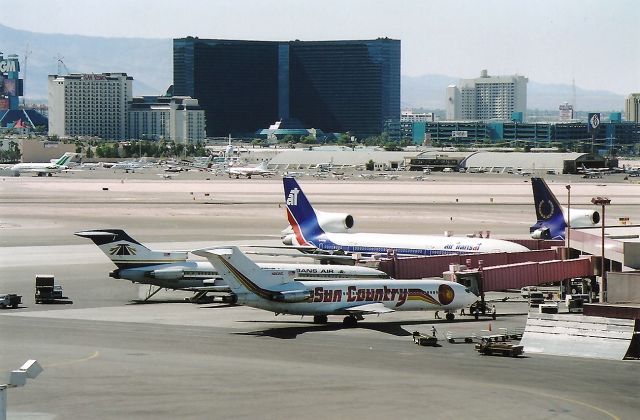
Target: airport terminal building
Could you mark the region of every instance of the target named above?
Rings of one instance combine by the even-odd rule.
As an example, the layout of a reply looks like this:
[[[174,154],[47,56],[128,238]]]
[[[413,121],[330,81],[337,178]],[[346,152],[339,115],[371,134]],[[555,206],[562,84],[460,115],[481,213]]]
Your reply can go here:
[[[394,126],[399,130],[400,112],[400,41],[386,38],[370,40],[314,41],[290,41],[286,42],[203,39],[188,37],[174,40],[174,95],[189,96],[198,100],[206,115],[208,136],[253,136],[257,131],[268,127],[277,121],[298,120],[303,126],[329,132],[349,132],[361,138],[377,135]]]

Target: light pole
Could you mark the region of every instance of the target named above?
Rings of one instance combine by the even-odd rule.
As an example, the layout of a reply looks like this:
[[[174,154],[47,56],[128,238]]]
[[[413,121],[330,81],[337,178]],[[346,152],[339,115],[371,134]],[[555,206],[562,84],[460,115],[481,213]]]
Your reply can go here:
[[[571,197],[570,193],[571,189],[571,185],[566,185],[567,192],[568,196],[568,199],[567,204],[568,202],[567,211],[567,247],[569,251],[568,251],[570,254],[571,246],[571,242],[570,244],[571,236],[571,213],[570,215],[571,206],[570,208],[571,203],[570,199]]]
[[[611,200],[605,197],[592,197],[591,203],[597,205],[601,205],[602,209],[601,228],[601,283],[599,301],[600,303],[604,303],[607,301],[606,296],[607,290],[607,286],[605,268],[605,250],[604,246],[605,242],[605,206],[610,204]]]
[[[567,192],[568,196],[567,205],[567,226],[566,230],[567,242],[566,247],[567,245],[567,258],[571,260],[571,212],[570,214],[571,206],[570,208],[571,203],[570,199],[571,197],[570,193],[571,189],[571,185],[566,185]],[[570,291],[571,283],[570,279],[566,281],[566,289],[567,293]],[[562,300],[562,286],[559,295]]]
[[[25,385],[27,378],[34,379],[44,370],[36,360],[32,359],[27,361],[18,369],[14,370],[10,373],[9,382],[6,384],[0,384],[0,420],[6,420],[6,389],[9,388],[21,387]]]

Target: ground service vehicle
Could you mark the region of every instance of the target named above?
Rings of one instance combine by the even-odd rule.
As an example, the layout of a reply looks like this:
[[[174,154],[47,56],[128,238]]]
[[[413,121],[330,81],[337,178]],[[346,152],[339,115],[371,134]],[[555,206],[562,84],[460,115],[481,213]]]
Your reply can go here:
[[[434,346],[436,345],[438,340],[435,336],[431,336],[425,335],[417,331],[416,331],[412,333],[414,343],[423,346]]]
[[[521,296],[526,299],[528,299],[531,292],[534,292],[538,290],[536,286],[526,286],[521,288]]]
[[[5,308],[9,307],[14,308],[18,308],[22,301],[22,297],[21,295],[13,294],[0,294],[0,308],[4,309]]]
[[[68,298],[63,295],[63,289],[61,285],[55,285],[55,279],[53,275],[44,275],[40,274],[35,277],[36,286],[35,287],[35,304],[46,303],[53,303],[57,301],[65,300]]]
[[[537,307],[545,302],[544,293],[540,292],[530,292],[529,297],[529,306],[532,307]]]
[[[499,341],[494,341],[488,338],[483,337],[480,342],[475,345],[475,349],[482,355],[501,355],[506,356],[517,357],[523,354],[523,345],[516,345],[509,342]]]

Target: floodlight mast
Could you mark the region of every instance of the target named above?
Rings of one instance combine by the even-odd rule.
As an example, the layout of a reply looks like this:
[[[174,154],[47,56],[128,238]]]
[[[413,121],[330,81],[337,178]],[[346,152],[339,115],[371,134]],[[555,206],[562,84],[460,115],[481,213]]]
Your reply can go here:
[[[29,359],[19,369],[13,370],[10,374],[9,383],[4,384],[0,384],[0,420],[6,420],[6,389],[24,386],[27,378],[34,379],[44,370],[35,359]]]

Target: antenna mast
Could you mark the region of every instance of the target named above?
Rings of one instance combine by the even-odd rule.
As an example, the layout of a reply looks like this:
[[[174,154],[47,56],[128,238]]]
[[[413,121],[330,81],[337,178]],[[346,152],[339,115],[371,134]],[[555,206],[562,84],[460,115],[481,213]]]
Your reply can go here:
[[[26,90],[27,72],[27,68],[28,58],[32,52],[29,47],[29,43],[27,42],[25,50],[24,59],[23,83],[22,102],[23,108],[26,108],[26,93],[25,95]]]

